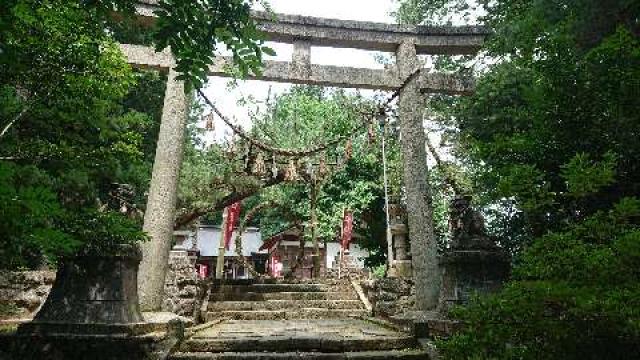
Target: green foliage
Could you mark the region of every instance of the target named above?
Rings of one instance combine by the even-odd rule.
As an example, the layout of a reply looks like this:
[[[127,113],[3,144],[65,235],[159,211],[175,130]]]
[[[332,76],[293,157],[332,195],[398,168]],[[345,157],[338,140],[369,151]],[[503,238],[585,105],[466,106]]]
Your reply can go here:
[[[370,143],[366,134],[358,134],[352,140],[353,156],[344,162],[344,143],[326,151],[327,161],[332,164],[334,172],[330,177],[318,184],[319,189],[317,198],[318,236],[321,240],[333,241],[337,238],[345,209],[351,210],[354,215],[354,230],[360,235],[359,244],[370,251],[372,255],[366,261],[367,265],[372,266],[383,263],[386,258],[382,179],[379,144]],[[341,91],[330,92],[316,87],[294,87],[291,91],[276,98],[265,117],[257,121],[254,131],[282,147],[298,149],[324,143],[351,133],[355,127],[362,124],[362,116],[359,109],[365,109],[370,105],[358,96],[350,96]],[[310,220],[310,188],[313,184],[286,184],[277,188],[270,189],[263,198],[282,204],[294,218],[284,220],[277,209],[272,212],[267,212],[260,223],[265,232],[282,230],[294,221],[299,221],[306,225]],[[315,156],[305,160],[318,163],[320,156]],[[310,227],[306,226],[305,236],[310,239]]]
[[[400,6],[392,14],[399,23],[415,25],[424,23],[429,24],[437,24],[448,23],[457,20],[467,20],[472,17],[482,1],[456,0],[398,0]]]
[[[208,68],[213,62],[216,50],[223,44],[232,52],[233,60],[242,76],[252,72],[259,75],[261,69],[263,53],[274,55],[273,50],[264,46],[262,36],[258,31],[254,21],[250,16],[251,5],[258,1],[252,0],[209,0],[196,2],[188,0],[161,0],[158,4],[159,9],[155,13],[158,17],[155,32],[156,49],[161,50],[169,46],[177,59],[177,65],[175,69],[182,74],[178,77],[186,80],[198,89],[206,80]]]
[[[181,175],[178,221],[200,210],[213,207],[228,196],[240,194],[249,194],[242,207],[246,210],[256,204],[269,201],[279,204],[280,207],[264,209],[254,220],[266,237],[297,224],[308,225],[310,218],[310,207],[312,182],[284,182],[277,178],[256,176],[247,169],[243,156],[249,146],[240,140],[232,144],[214,144],[205,148],[198,141],[199,131],[192,124]],[[368,135],[360,133],[353,138],[353,156],[349,161],[344,160],[344,143],[328,148],[321,154],[317,154],[300,159],[301,171],[305,171],[306,162],[315,163],[316,167],[323,156],[334,171],[330,177],[316,183],[318,190],[317,202],[318,234],[320,241],[334,241],[339,231],[344,209],[349,208],[354,212],[356,221],[355,227],[361,238],[360,245],[371,250],[373,255],[367,260],[370,265],[383,263],[386,255],[383,205],[382,172],[379,149],[379,143],[369,143]],[[251,136],[266,144],[285,149],[309,149],[352,133],[355,128],[362,125],[361,109],[371,106],[358,96],[349,95],[342,91],[330,91],[316,87],[300,86],[268,100],[266,111],[254,115]],[[281,172],[288,164],[289,158],[275,156]],[[196,105],[191,120],[193,124],[201,118],[202,110]],[[219,213],[208,216],[202,221],[219,222]],[[264,154],[267,168],[271,168],[271,154]],[[390,146],[390,153],[398,155],[397,146]],[[310,239],[310,227],[306,225],[305,238]],[[236,148],[234,155],[229,152],[231,148]]]
[[[468,307],[455,309],[451,314],[465,322],[467,327],[459,334],[440,344],[446,359],[554,359],[558,358],[577,359],[625,359],[637,352],[640,338],[640,271],[640,229],[637,220],[640,215],[640,200],[633,198],[622,199],[611,211],[598,213],[562,232],[551,233],[537,240],[523,254],[520,265],[514,269],[514,280],[499,294],[477,299]]]
[[[0,224],[0,234],[2,234],[2,246],[0,246],[0,268],[15,268],[37,264],[39,255],[43,253],[49,257],[74,250],[78,243],[62,232],[51,227],[53,223],[63,216],[63,210],[51,188],[52,182],[50,178],[36,167],[30,166],[21,167],[10,163],[0,163],[0,215],[3,220]]]
[[[490,47],[512,59],[495,65],[478,82],[476,93],[471,97],[454,102],[453,113],[442,113],[454,117],[460,132],[455,135],[459,146],[457,154],[470,163],[482,162],[477,166],[478,188],[491,201],[514,197],[520,209],[525,212],[532,234],[537,236],[610,206],[620,198],[637,194],[639,168],[635,160],[640,154],[640,149],[634,135],[640,131],[640,120],[634,104],[640,91],[640,42],[624,27],[614,27],[608,35],[597,36],[601,41],[588,49],[574,38],[578,36],[563,27],[556,29],[557,42],[541,44],[537,51],[546,51],[545,56],[510,52],[492,43]],[[538,28],[531,28],[534,37],[540,34]]]
[[[126,1],[92,3],[81,3],[51,0],[45,1],[17,0],[2,3],[0,14],[0,128],[4,132],[0,136],[0,213],[3,219],[0,229],[0,268],[34,267],[54,263],[61,257],[73,254],[80,250],[111,251],[116,243],[132,243],[146,239],[140,229],[140,219],[130,219],[114,211],[120,209],[119,205],[113,206],[111,193],[115,183],[129,183],[137,195],[126,204],[131,208],[140,208],[147,188],[159,120],[158,101],[151,101],[137,92],[142,87],[148,94],[155,90],[163,94],[164,85],[158,86],[147,73],[134,74],[104,28],[109,13],[117,3],[125,8],[129,5]]]
[[[609,152],[604,154],[603,161],[598,162],[590,161],[588,155],[584,153],[577,154],[566,164],[561,166],[562,170],[560,175],[564,178],[567,183],[567,189],[570,196],[581,198],[596,193],[603,187],[611,184],[615,182],[615,176],[616,158],[613,153]]]

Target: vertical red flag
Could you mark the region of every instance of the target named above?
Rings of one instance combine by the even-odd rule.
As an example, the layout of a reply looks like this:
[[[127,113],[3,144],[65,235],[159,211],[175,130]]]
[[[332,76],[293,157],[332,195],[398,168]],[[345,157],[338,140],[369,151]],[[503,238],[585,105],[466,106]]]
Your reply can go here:
[[[225,247],[228,251],[230,247],[231,236],[232,237],[233,230],[239,218],[241,207],[240,202],[237,202],[227,207],[227,217],[225,225],[224,234],[224,240]]]
[[[352,238],[353,222],[353,215],[351,211],[345,209],[344,214],[342,228],[342,249],[348,250]]]

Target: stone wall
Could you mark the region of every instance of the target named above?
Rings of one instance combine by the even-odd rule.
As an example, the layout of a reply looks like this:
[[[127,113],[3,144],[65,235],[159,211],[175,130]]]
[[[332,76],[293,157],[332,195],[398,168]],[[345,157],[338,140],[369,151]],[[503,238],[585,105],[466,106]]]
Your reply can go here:
[[[0,319],[7,319],[32,318],[46,299],[53,283],[56,275],[54,271],[28,271],[18,272],[0,271]]]
[[[191,318],[197,318],[203,300],[206,295],[206,287],[203,281],[199,281],[195,268],[195,261],[189,257],[186,251],[171,251],[169,259],[169,266],[165,281],[165,296],[163,302],[163,310],[167,311],[183,316]]]
[[[46,299],[48,295],[56,276],[55,271],[30,271],[14,272],[2,271],[0,275],[0,320],[7,319],[32,319]],[[191,318],[196,318],[205,295],[205,284],[197,278],[193,262],[184,252],[176,252],[172,251],[165,283],[165,296],[163,304],[163,310],[172,312],[179,315]]]
[[[383,278],[371,280],[363,281],[362,286],[366,293],[369,300],[372,305],[374,315],[384,317],[398,316],[414,309],[415,301],[415,288],[413,280],[404,278]]]

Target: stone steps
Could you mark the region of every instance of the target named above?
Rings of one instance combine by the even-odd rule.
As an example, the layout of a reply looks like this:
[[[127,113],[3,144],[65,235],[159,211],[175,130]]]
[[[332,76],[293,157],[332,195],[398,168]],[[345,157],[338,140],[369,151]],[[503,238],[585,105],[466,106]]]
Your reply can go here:
[[[298,309],[272,310],[240,310],[210,311],[206,313],[206,320],[211,321],[228,318],[236,320],[277,320],[300,319],[335,319],[355,317],[364,317],[370,315],[366,309],[338,309],[316,308],[300,308]]]
[[[411,335],[377,323],[360,319],[350,319],[342,317],[338,319],[270,320],[226,320],[198,331],[179,345],[174,353],[170,355],[169,360],[202,360],[206,359],[249,360],[253,359],[264,360],[306,359],[331,360],[362,359],[373,360],[393,359],[398,360],[428,360],[428,356],[420,347],[419,342]]]
[[[370,351],[356,352],[334,353],[302,352],[269,353],[261,352],[237,352],[215,353],[180,353],[172,355],[169,359],[176,360],[294,360],[298,359],[313,360],[427,360],[428,356],[426,352],[421,350],[391,350],[387,351]]]
[[[359,300],[268,300],[266,301],[233,301],[211,302],[208,305],[208,311],[250,311],[267,310],[271,311],[276,310],[297,310],[307,308],[338,309],[363,309],[365,305]]]
[[[258,293],[281,292],[320,292],[335,291],[338,289],[343,289],[347,287],[340,284],[332,285],[327,284],[311,283],[307,284],[301,283],[253,283],[255,284],[237,285],[214,285],[212,288],[212,293],[244,293],[251,292]]]
[[[239,293],[235,292],[227,293],[212,293],[210,296],[209,301],[253,301],[276,300],[357,300],[359,299],[357,295],[354,291],[329,291],[325,292],[269,292],[263,293],[251,292]]]
[[[293,350],[301,352],[342,353],[356,350],[363,351],[382,351],[412,348],[417,346],[415,340],[409,336],[387,337],[382,339],[376,338],[365,339],[325,338],[300,337],[286,338],[271,336],[267,336],[257,339],[246,338],[230,339],[193,338],[180,345],[179,352],[198,353],[207,352],[211,353],[242,352],[249,350],[253,352],[284,352]]]

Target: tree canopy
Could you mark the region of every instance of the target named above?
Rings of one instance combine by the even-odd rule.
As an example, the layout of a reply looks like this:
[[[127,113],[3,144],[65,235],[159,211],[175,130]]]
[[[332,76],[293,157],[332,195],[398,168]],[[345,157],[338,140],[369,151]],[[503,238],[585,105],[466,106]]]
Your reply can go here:
[[[513,279],[501,293],[478,299],[469,308],[454,310],[454,315],[466,322],[466,330],[441,344],[445,357],[454,359],[481,358],[521,359],[562,358],[625,358],[638,342],[638,273],[628,266],[635,266],[640,222],[636,214],[639,190],[637,161],[640,120],[637,110],[640,81],[639,3],[631,1],[501,1],[478,1],[477,20],[493,30],[482,55],[470,63],[467,59],[450,59],[448,71],[475,66],[478,81],[475,94],[467,98],[434,97],[435,122],[439,124],[461,168],[472,181],[474,194],[485,207],[491,231],[513,250],[515,265]],[[407,22],[444,22],[459,15],[451,10],[469,6],[468,1],[402,1],[398,17]]]
[[[191,86],[202,84],[202,70],[215,56],[212,51],[222,43],[232,50],[240,74],[259,70],[263,48],[249,16],[250,1],[216,1],[198,2],[199,8],[195,9],[190,1],[160,1],[157,26],[143,36],[123,24],[135,24],[134,11],[135,2],[130,0],[97,1],[25,0],[8,0],[0,4],[0,218],[0,268],[35,267],[81,250],[108,251],[115,245],[147,239],[140,227],[155,149],[164,94],[164,78],[156,73],[132,71],[114,39],[122,41],[153,41],[159,49],[170,45],[178,58],[178,69]],[[185,30],[211,27],[189,27],[192,22],[207,23],[216,19],[216,30],[203,33]],[[186,11],[203,11],[194,19]],[[122,15],[114,20],[114,12]]]

